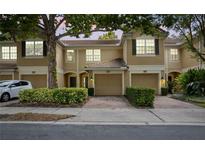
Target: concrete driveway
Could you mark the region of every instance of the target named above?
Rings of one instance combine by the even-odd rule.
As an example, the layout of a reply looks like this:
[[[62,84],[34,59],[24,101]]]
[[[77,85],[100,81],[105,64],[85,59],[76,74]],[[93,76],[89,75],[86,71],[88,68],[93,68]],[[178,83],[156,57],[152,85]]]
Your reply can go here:
[[[88,101],[84,106],[84,108],[100,108],[117,109],[128,109],[133,108],[135,107],[131,106],[127,99],[123,96],[97,96],[93,97],[90,97],[90,99]],[[201,109],[201,107],[199,107],[190,103],[178,100],[165,96],[156,96],[154,103],[154,108],[157,109]]]
[[[90,97],[88,101],[83,107],[86,108],[101,108],[118,109],[129,108],[133,108],[129,103],[127,99],[123,96],[97,96],[93,97]]]
[[[199,107],[190,103],[174,99],[167,96],[157,96],[155,99],[154,104],[154,108],[157,109],[201,109],[201,107]]]

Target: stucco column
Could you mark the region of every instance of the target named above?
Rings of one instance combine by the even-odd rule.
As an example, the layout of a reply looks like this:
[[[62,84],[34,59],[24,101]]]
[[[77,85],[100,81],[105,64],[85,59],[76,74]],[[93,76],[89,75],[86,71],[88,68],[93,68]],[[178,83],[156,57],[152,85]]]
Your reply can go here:
[[[77,82],[76,86],[79,88],[80,86],[80,80],[79,67],[79,50],[77,48],[77,58],[76,56],[77,60],[76,63],[77,61],[76,65],[77,63],[76,67],[77,67],[76,69],[77,73],[76,71],[77,79],[76,78]]]
[[[81,74],[77,73],[77,86],[79,89],[80,85],[80,75]]]

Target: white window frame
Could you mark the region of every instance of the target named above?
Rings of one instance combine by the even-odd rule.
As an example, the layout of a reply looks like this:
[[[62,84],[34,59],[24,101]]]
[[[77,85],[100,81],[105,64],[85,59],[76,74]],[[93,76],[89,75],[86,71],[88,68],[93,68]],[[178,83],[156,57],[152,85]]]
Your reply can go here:
[[[169,61],[174,62],[179,61],[179,52],[177,48],[171,48],[169,52]],[[175,53],[174,54],[174,52],[175,52]]]
[[[25,57],[43,57],[43,41],[26,41],[25,44]],[[33,50],[31,47],[31,51],[32,49],[33,51],[32,50],[33,54],[31,54],[26,53],[28,52],[27,47],[27,43],[33,43]],[[39,49],[37,48],[36,47],[37,42],[38,43],[42,43],[42,49],[41,47],[42,50],[40,54],[38,53],[37,53],[36,49]]]
[[[86,62],[100,62],[101,60],[101,50],[99,49],[86,49]]]
[[[66,52],[66,62],[72,63],[75,62],[75,50],[71,49],[67,49]],[[69,58],[70,56],[71,60]]]
[[[1,60],[17,60],[17,47],[15,46],[2,46],[1,49]],[[3,48],[8,48],[8,58],[3,58],[3,51],[4,53]],[[15,56],[15,58],[13,58],[12,59],[14,53]],[[13,53],[11,52],[15,52]]]
[[[156,55],[155,50],[155,38],[151,38],[147,37],[149,38],[136,38],[136,56],[155,56]],[[149,51],[148,53],[147,47],[148,49],[147,42],[149,41],[151,41],[149,40],[153,41],[153,46],[149,46],[152,47],[153,47],[153,53]],[[145,51],[138,51],[138,46],[139,48],[138,44],[138,41],[144,41],[143,44],[145,45],[139,47],[145,48],[143,50]],[[143,52],[145,53],[142,53]]]

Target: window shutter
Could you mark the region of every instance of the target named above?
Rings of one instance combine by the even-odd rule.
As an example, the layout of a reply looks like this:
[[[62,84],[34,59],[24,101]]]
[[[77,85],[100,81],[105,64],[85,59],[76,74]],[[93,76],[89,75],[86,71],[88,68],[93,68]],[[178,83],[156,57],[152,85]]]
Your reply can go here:
[[[46,41],[43,41],[43,56],[47,56],[47,48]]]
[[[132,55],[136,55],[136,39],[132,39]]]
[[[25,49],[26,51],[25,46],[25,41],[22,41],[22,57],[25,57],[26,56],[26,52]]]
[[[159,39],[155,39],[155,54],[158,55],[159,55]]]

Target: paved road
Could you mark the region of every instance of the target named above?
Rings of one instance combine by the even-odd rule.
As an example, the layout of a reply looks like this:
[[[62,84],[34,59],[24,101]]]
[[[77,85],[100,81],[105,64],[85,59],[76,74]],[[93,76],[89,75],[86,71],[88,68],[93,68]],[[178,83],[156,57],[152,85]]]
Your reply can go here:
[[[168,139],[172,140],[173,139],[177,140],[182,139],[190,140],[191,139],[195,140],[196,139],[200,140],[201,139],[205,140],[205,126],[175,126],[145,125],[66,125],[36,124],[12,124],[0,123],[0,139],[9,139],[16,140],[14,139],[24,140],[29,139],[27,140],[44,139],[44,140],[51,139],[53,140],[56,139],[64,140],[62,139],[71,140],[104,140],[104,139],[108,140],[112,139],[117,140],[130,140],[137,139],[135,140],[148,139],[153,140],[164,139]]]

